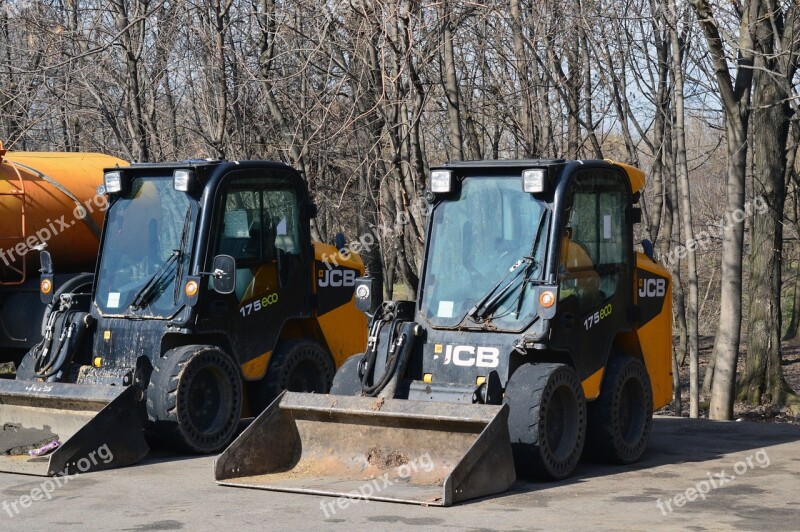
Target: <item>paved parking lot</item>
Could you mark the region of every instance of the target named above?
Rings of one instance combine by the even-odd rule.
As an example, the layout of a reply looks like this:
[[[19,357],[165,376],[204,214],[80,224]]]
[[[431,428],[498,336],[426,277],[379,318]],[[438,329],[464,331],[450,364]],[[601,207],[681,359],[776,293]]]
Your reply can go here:
[[[772,424],[726,423],[658,417],[649,449],[641,463],[623,468],[582,463],[573,479],[556,483],[517,483],[505,494],[447,508],[360,501],[331,506],[330,498],[216,486],[212,473],[213,457],[182,457],[158,452],[134,467],[77,476],[53,491],[50,497],[21,508],[20,501],[48,479],[0,473],[0,530],[112,529],[117,530],[198,530],[247,528],[332,530],[359,527],[398,529],[410,526],[431,528],[513,530],[598,528],[636,530],[659,528],[774,530],[800,529],[800,426]]]

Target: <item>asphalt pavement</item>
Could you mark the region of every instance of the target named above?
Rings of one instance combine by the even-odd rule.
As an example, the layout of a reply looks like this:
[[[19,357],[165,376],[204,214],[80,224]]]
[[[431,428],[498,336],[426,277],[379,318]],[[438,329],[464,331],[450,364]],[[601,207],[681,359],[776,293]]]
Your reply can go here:
[[[465,530],[601,529],[612,530],[690,529],[699,530],[800,530],[800,426],[738,422],[729,423],[657,417],[649,448],[641,462],[630,466],[613,466],[583,463],[571,479],[552,483],[518,482],[506,493],[445,508],[369,501],[337,500],[326,497],[217,486],[212,477],[213,457],[186,457],[157,451],[138,465],[120,469],[82,474],[55,484],[53,479],[0,473],[0,530],[226,530],[230,529],[315,530],[433,528]]]

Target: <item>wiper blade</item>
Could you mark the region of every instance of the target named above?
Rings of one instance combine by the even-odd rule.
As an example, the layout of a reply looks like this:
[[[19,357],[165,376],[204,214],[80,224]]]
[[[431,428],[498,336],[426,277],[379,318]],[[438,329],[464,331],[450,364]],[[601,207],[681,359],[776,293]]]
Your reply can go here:
[[[521,285],[521,288],[517,300],[515,312],[515,319],[518,319],[522,309],[522,305],[525,292],[526,284],[533,283],[541,284],[545,282],[542,278],[544,270],[537,280],[530,280],[531,268],[526,273]],[[538,251],[545,225],[549,219],[550,209],[543,211],[539,221],[539,227],[537,228],[537,232],[531,251],[531,257],[535,257]]]
[[[188,229],[191,216],[191,205],[188,205],[184,219],[184,223],[181,235],[179,249],[175,249],[170,256],[162,265],[135,294],[129,308],[136,309],[140,309],[147,305],[155,294],[161,292],[158,289],[161,282],[171,270],[170,266],[177,262],[176,275],[176,291],[179,289],[178,282],[182,273],[182,259],[185,254],[188,238]],[[173,297],[177,302],[177,294]]]
[[[148,280],[136,293],[129,307],[133,309],[139,309],[149,302],[154,293],[156,288],[169,270],[169,266],[173,264],[181,255],[180,250],[174,250],[170,257],[165,261],[159,269],[154,272]]]
[[[468,317],[475,319],[477,321],[483,320],[490,310],[493,305],[500,300],[521,274],[532,263],[532,257],[523,257],[515,262],[509,270],[481,299],[468,313]],[[509,275],[516,271],[518,271],[505,286],[498,293],[498,289],[509,276]],[[526,268],[518,270],[524,264],[526,264]]]
[[[187,208],[184,219],[184,223],[181,235],[179,252],[180,256],[180,261],[177,266],[175,287],[173,294],[173,303],[177,304],[181,288],[180,283],[183,273],[183,267],[184,263],[182,259],[185,254],[188,241],[188,231],[191,218],[192,208],[191,203]]]
[[[539,221],[536,235],[532,245],[530,255],[518,260],[505,276],[472,308],[467,315],[477,321],[483,321],[492,314],[500,301],[502,301],[514,285],[519,277],[524,273],[524,278],[521,284],[520,294],[517,303],[517,309],[520,307],[526,284],[542,282],[541,280],[530,280],[530,274],[539,264],[535,258],[544,232],[544,228],[549,212],[549,208],[542,211]],[[498,288],[511,272],[519,270],[498,292]],[[527,264],[523,269],[518,268],[523,264]],[[519,309],[515,314],[519,316]]]

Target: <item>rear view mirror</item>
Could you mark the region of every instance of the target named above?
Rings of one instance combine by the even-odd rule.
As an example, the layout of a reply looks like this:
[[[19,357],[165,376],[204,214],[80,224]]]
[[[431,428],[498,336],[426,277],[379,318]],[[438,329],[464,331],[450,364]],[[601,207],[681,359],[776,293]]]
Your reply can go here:
[[[44,274],[53,274],[53,265],[52,258],[49,252],[43,249],[40,253],[40,263],[41,267],[40,271]]]
[[[236,287],[236,266],[235,259],[228,255],[218,255],[214,258],[213,265],[213,270],[212,274],[214,290],[221,294],[230,294],[234,292]]]
[[[382,287],[376,284],[375,279],[368,277],[360,277],[355,280],[355,303],[357,308],[366,314],[371,315],[375,312],[382,301]]]
[[[40,300],[46,305],[53,301],[53,285],[54,281],[52,257],[48,251],[42,250],[40,253],[40,270],[41,274],[40,281]]]

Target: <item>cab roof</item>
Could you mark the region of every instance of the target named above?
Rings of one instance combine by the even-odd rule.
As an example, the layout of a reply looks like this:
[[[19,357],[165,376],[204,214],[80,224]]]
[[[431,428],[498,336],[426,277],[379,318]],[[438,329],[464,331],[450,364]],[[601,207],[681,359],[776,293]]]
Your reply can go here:
[[[622,170],[629,179],[631,190],[634,194],[643,190],[646,182],[646,178],[644,172],[632,166],[609,159],[601,160],[578,160],[556,159],[500,159],[494,160],[452,161],[431,169],[518,169],[521,173],[523,169],[550,167],[554,168],[561,167],[573,162],[581,164],[603,166],[615,166]]]

